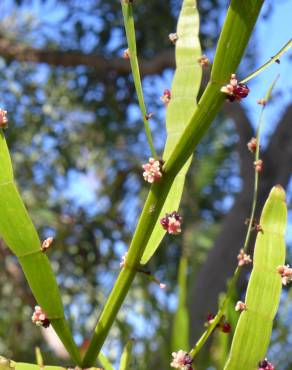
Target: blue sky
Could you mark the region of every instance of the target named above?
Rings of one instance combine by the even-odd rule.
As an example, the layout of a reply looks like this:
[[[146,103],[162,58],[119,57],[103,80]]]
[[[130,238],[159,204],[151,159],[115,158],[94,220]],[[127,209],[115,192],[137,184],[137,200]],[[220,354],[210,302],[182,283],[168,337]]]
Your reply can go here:
[[[289,58],[291,61],[291,51],[290,54],[290,59],[288,53],[281,58],[281,65],[275,64],[267,69],[259,76],[249,83],[251,90],[249,97],[244,103],[248,110],[248,114],[255,126],[258,119],[260,108],[255,102],[259,98],[264,96],[269,86],[279,72],[280,77],[276,91],[281,90],[286,93],[279,99],[267,106],[263,131],[263,141],[265,141],[278,121],[287,106],[291,100],[292,85],[291,70],[289,64]],[[257,40],[256,48],[259,57],[258,61],[259,65],[265,62],[279,50],[288,40],[291,36],[291,24],[292,2],[288,0],[273,0],[274,9],[271,15],[267,21],[259,21],[256,28]],[[98,185],[96,183],[93,187],[94,177],[86,176],[78,176],[72,173],[72,184],[67,194],[68,198],[80,199],[78,201],[87,204],[95,200],[94,193]],[[48,12],[44,11],[40,1],[35,0],[29,5],[30,11],[32,8],[38,18],[46,17],[46,21],[53,22],[61,15],[61,7],[57,6],[54,11],[48,6]],[[289,232],[287,232],[287,240],[292,246],[292,215],[290,211],[289,216]],[[291,206],[292,183],[290,183],[288,200]],[[268,7],[272,0],[266,0],[264,7],[263,12],[267,11]],[[169,87],[171,84],[171,74],[167,72],[166,79]],[[12,4],[9,0],[4,0],[0,6],[0,9],[7,4]],[[157,79],[157,88],[162,92],[161,80]],[[82,189],[87,188],[86,192],[80,193],[80,181],[82,184]],[[251,71],[246,71],[247,76]],[[119,253],[123,254],[122,248]],[[85,198],[84,194],[87,194]]]

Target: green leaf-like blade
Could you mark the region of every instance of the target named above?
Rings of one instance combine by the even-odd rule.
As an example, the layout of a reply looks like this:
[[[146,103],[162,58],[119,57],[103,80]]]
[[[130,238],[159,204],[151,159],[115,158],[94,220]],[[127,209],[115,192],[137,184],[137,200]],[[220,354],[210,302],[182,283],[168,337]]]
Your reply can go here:
[[[182,5],[177,27],[178,39],[176,43],[176,69],[172,85],[171,92],[172,96],[167,108],[166,117],[167,139],[163,156],[163,160],[167,160],[195,110],[196,104],[196,98],[201,84],[202,70],[197,60],[201,53],[200,43],[198,35],[199,29],[199,17],[196,5],[196,0],[185,0]],[[186,173],[189,168],[192,158],[190,158],[175,178],[161,212],[160,217],[163,217],[168,211],[168,213],[178,209],[182,196]],[[153,231],[149,240],[141,261],[142,264],[147,263],[158,247],[165,234],[165,231],[158,222]]]
[[[123,351],[120,362],[120,366],[119,370],[130,370],[131,368],[132,352],[133,344],[133,340],[129,340],[126,345]]]
[[[80,364],[81,361],[78,348],[75,344],[67,323],[64,317],[64,312],[60,294],[55,277],[47,257],[41,250],[41,243],[37,233],[25,207],[14,182],[12,166],[9,153],[5,139],[2,130],[0,133],[0,159],[1,163],[0,178],[0,235],[11,250],[17,257],[32,291],[38,303],[46,313],[60,339],[76,364]]]
[[[152,138],[149,123],[146,117],[147,112],[145,104],[144,99],[138,61],[136,43],[135,28],[132,7],[133,5],[122,2],[122,9],[127,40],[129,48],[131,68],[132,72],[139,105],[142,115],[145,129],[147,138],[151,151],[153,157],[157,157]]]
[[[106,356],[101,352],[100,352],[98,356],[98,360],[101,365],[102,366],[104,370],[114,370],[110,362]]]
[[[34,364],[24,363],[18,363],[1,356],[0,357],[0,370],[66,370],[69,368],[65,368],[60,366],[43,366]],[[94,367],[93,367],[86,369],[89,370],[102,370],[102,369]]]
[[[269,344],[272,328],[274,318],[278,308],[282,286],[281,277],[277,271],[277,267],[284,264],[285,260],[285,241],[284,237],[287,220],[287,211],[285,201],[285,192],[281,186],[275,186],[271,191],[263,210],[260,222],[264,232],[259,232],[257,236],[254,254],[254,263],[252,273],[250,278],[246,295],[246,300],[247,310],[241,313],[240,318],[234,336],[228,360],[225,366],[224,370],[239,370],[237,369],[253,370],[257,369],[258,362],[264,358]]]
[[[178,275],[178,285],[179,293],[177,310],[175,314],[173,326],[172,331],[172,350],[176,351],[179,349],[187,349],[189,346],[189,316],[186,304],[187,292],[187,278],[188,260],[186,256],[182,256],[180,261]]]

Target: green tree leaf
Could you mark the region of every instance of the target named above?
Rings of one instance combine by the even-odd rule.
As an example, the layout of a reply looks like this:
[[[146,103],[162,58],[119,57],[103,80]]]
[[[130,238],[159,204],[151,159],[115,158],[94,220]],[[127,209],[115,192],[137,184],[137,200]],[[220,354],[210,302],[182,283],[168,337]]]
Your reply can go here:
[[[253,370],[257,368],[258,362],[264,358],[269,344],[272,330],[273,321],[278,308],[282,286],[281,277],[277,271],[277,267],[284,264],[285,260],[285,241],[284,237],[287,220],[287,211],[285,201],[285,190],[279,185],[272,189],[263,209],[260,221],[263,231],[258,233],[255,246],[253,268],[247,290],[245,302],[247,306],[247,310],[242,312],[236,328],[228,360],[225,366],[224,370],[237,370],[240,368],[247,370]]]
[[[171,91],[171,100],[166,109],[166,117],[167,139],[162,160],[167,160],[190,119],[195,111],[197,95],[201,84],[202,70],[197,60],[201,53],[200,43],[198,35],[199,31],[199,16],[196,5],[196,0],[185,0],[182,5],[177,27],[178,40],[176,42],[176,69],[173,80]],[[181,201],[186,174],[189,168],[192,158],[192,156],[177,175],[172,185],[160,214],[160,218],[164,216],[166,212],[171,212],[178,209]],[[165,231],[158,222],[155,227],[148,242],[144,253],[140,263],[144,264],[147,263],[158,247],[165,234]]]

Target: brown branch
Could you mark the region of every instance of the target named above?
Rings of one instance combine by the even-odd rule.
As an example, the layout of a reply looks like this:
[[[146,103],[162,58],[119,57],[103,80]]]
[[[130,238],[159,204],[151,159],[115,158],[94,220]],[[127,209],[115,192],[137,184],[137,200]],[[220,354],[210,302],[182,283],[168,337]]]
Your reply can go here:
[[[123,59],[115,56],[109,57],[93,54],[86,54],[75,51],[45,50],[29,47],[2,37],[0,37],[0,55],[9,62],[15,60],[23,62],[44,63],[52,66],[75,67],[81,65],[95,69],[98,75],[104,76],[110,72],[114,72],[117,74],[124,75],[129,74],[131,70],[129,61]],[[173,50],[168,49],[161,52],[150,60],[142,59],[140,60],[141,76],[159,74],[164,70],[168,68],[174,68],[175,64]]]

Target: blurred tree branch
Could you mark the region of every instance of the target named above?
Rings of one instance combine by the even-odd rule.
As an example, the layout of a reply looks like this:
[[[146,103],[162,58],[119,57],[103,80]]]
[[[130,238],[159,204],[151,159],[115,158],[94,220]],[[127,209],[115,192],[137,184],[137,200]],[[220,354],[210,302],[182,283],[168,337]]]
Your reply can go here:
[[[98,75],[103,76],[111,72],[124,75],[131,73],[130,62],[120,57],[106,57],[102,55],[92,54],[85,54],[81,52],[73,51],[66,51],[43,49],[34,48],[8,39],[9,38],[0,37],[0,55],[9,62],[16,60],[22,62],[44,63],[52,66],[75,67],[81,65],[95,69]],[[150,60],[140,59],[140,70],[142,76],[149,75],[158,74],[167,68],[175,68],[174,53],[170,48],[161,52]]]

